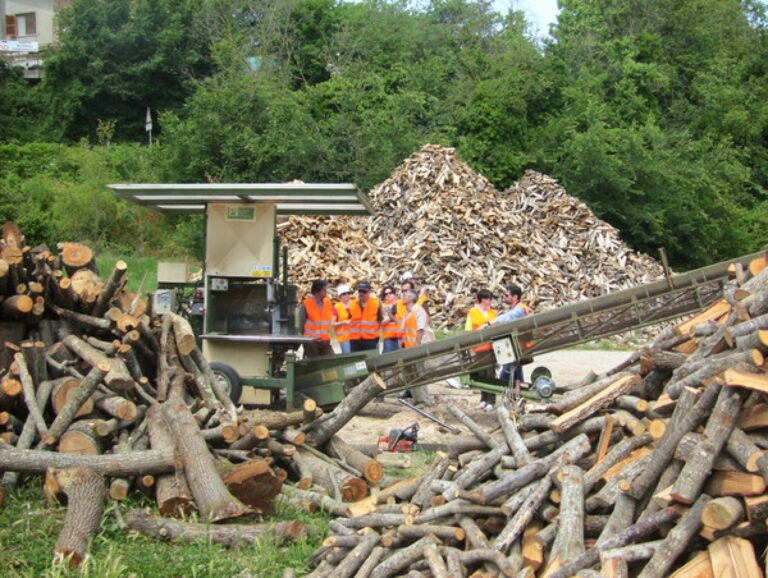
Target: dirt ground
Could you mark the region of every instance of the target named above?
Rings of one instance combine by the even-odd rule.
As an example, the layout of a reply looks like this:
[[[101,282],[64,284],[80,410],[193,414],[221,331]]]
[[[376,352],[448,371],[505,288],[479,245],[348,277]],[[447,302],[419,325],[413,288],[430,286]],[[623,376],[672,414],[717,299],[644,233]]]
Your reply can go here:
[[[397,402],[396,396],[389,396],[371,403],[341,430],[340,435],[345,441],[355,444],[375,444],[379,438],[386,436],[392,428],[403,428],[415,423],[419,423],[419,443],[445,445],[452,435],[433,422],[421,416]],[[544,366],[551,370],[556,385],[567,387],[578,383],[592,370],[597,373],[611,369],[625,360],[632,352],[624,351],[566,350],[537,356],[533,364],[525,366],[526,379],[535,367]],[[480,393],[466,388],[462,389],[451,388],[444,381],[428,386],[434,400],[433,406],[425,408],[441,420],[465,430],[463,426],[457,422],[448,409],[450,405],[457,405],[481,423],[486,420],[493,420],[492,414],[479,411]]]

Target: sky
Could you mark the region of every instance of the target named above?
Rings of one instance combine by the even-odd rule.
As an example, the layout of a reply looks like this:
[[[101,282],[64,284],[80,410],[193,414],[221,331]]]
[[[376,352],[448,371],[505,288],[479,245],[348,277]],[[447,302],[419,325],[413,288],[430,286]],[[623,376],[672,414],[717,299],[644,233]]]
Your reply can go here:
[[[549,24],[555,22],[558,13],[557,0],[494,0],[494,5],[497,11],[501,13],[505,13],[512,7],[524,11],[527,19],[533,26],[536,30],[538,36],[543,37],[547,35],[549,30]]]

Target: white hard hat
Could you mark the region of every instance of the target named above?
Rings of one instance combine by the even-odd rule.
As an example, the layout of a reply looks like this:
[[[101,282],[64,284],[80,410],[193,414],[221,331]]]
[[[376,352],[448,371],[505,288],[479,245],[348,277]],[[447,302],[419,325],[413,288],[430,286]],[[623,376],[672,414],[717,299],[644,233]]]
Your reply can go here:
[[[402,281],[406,281],[412,279],[413,279],[414,276],[412,272],[410,271],[406,271],[408,272],[403,273],[401,277],[401,283]]]
[[[343,284],[337,287],[337,295],[341,296],[345,293],[350,293],[352,292],[351,288],[347,285]]]

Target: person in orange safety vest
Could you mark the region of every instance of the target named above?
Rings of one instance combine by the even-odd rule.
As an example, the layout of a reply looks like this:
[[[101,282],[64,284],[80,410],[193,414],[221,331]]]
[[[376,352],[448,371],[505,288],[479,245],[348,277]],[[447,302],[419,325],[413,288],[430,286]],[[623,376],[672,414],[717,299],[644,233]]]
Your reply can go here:
[[[334,314],[331,300],[327,295],[328,282],[322,279],[318,279],[312,282],[311,295],[304,300],[299,313],[299,321],[302,333],[306,337],[310,337],[314,340],[303,344],[305,357],[309,358],[334,354],[331,344],[331,328]]]
[[[384,301],[383,306],[382,336],[383,342],[382,353],[386,353],[400,349],[400,342],[402,318],[398,314],[398,307],[400,302],[397,298],[393,287],[388,285],[383,288],[382,295]]]
[[[342,353],[351,353],[351,340],[353,333],[353,325],[351,319],[352,315],[351,311],[352,289],[347,285],[344,284],[337,287],[337,293],[339,301],[334,304],[334,317],[333,328]]]
[[[350,309],[352,317],[351,351],[377,350],[378,346],[382,316],[382,310],[380,302],[372,293],[372,288],[370,283],[364,280],[357,284],[358,298],[352,300]]]

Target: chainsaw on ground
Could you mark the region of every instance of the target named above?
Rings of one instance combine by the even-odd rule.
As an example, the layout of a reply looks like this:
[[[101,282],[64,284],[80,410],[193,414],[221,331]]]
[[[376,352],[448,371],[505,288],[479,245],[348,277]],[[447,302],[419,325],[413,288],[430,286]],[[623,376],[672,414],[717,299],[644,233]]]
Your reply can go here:
[[[414,445],[417,443],[419,426],[418,423],[414,423],[406,428],[396,428],[391,430],[388,436],[383,437],[378,439],[378,445],[379,451],[396,452],[409,452],[414,451]]]

